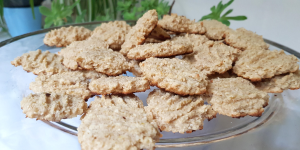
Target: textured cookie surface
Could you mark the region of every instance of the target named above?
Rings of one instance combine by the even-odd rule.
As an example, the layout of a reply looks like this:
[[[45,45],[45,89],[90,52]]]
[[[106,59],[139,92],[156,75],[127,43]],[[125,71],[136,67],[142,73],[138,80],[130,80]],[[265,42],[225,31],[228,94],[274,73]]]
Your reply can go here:
[[[130,69],[129,71],[133,73],[133,75],[135,75],[137,77],[141,77],[142,75],[142,71],[139,65],[140,61],[132,60],[129,61]]]
[[[91,46],[87,45],[90,41],[88,41],[84,44],[85,41],[80,41],[84,43],[80,47],[76,47],[72,44],[66,48],[61,50],[60,54],[64,57],[63,64],[67,67],[73,70],[84,69],[92,70],[109,75],[117,75],[121,74],[125,72],[130,69],[129,68],[128,63],[123,55],[118,52],[105,48],[106,44],[105,43],[101,44],[97,44],[97,46]],[[85,44],[86,46],[87,47],[83,47]],[[100,43],[102,42],[97,42]]]
[[[295,90],[300,88],[300,72],[298,69],[298,71],[294,73],[290,73],[286,75],[281,75],[275,76],[272,78],[263,80],[260,82],[255,82],[254,84],[256,87],[257,88],[263,91],[270,93],[280,93],[284,90],[290,89]]]
[[[50,32],[46,34],[44,40],[43,39],[45,45],[52,46],[61,47],[65,47],[75,41],[81,41],[86,39],[89,37],[90,37],[91,32],[90,30],[83,27],[74,26],[76,27],[71,26],[69,27],[62,27],[58,29],[51,30]]]
[[[132,28],[124,21],[112,21],[114,22],[103,23],[98,27],[94,29],[92,33],[90,38],[92,38],[96,37],[101,40],[106,42],[109,46],[109,48],[113,49],[114,50],[119,50],[121,49],[121,45],[123,44],[125,40],[125,36],[129,31]]]
[[[213,110],[221,114],[233,117],[241,117],[249,115],[252,116],[261,116],[264,111],[264,107],[268,105],[269,97],[267,93],[256,89],[254,85],[249,81],[245,79],[239,77],[237,78],[232,78],[214,79],[209,82],[207,89],[207,98],[208,102],[212,105]]]
[[[148,37],[145,41],[144,43],[160,43],[164,41],[153,38],[150,38]]]
[[[216,20],[204,20],[203,23],[204,28],[205,26],[206,31],[205,35],[210,39],[215,40],[220,40],[225,38],[225,31],[230,30],[232,30],[229,27],[220,22]]]
[[[225,34],[226,34],[225,38],[225,42],[231,46],[242,50],[245,50],[250,49],[248,50],[257,49],[268,49],[269,47],[269,45],[264,42],[263,37],[254,33],[243,28],[238,28],[240,29],[232,30],[227,30]]]
[[[184,60],[189,62],[195,67],[200,70],[205,70],[211,73],[217,72],[218,73],[223,73],[232,68],[232,64],[236,59],[238,55],[239,51],[239,50],[226,45],[222,43],[214,43],[214,45],[213,46],[203,45],[194,47],[195,52],[192,54],[184,56]]]
[[[276,75],[293,72],[297,71],[299,67],[298,60],[295,56],[291,55],[286,55],[283,50],[279,51],[275,50],[276,51],[262,50],[246,50],[248,51],[243,51],[238,58],[233,69],[234,73],[235,73],[239,76],[243,76],[241,77],[249,79],[252,81],[259,81],[262,79],[266,78],[270,78]]]
[[[96,97],[95,99],[91,104],[86,114],[82,118],[82,122],[78,129],[78,138],[80,143],[83,150],[101,149],[123,149],[127,150],[136,149],[154,149],[155,143],[159,141],[160,134],[156,126],[148,122],[146,113],[143,107],[142,101],[137,97],[133,95],[122,96],[110,95],[106,95],[108,96]]]
[[[163,29],[159,26],[156,26],[149,35],[148,38],[153,38],[158,40],[162,40],[171,39],[170,35]]]
[[[194,20],[190,20],[188,19],[184,16],[179,16],[176,14],[172,14],[170,15],[165,15],[164,14],[163,19],[158,21],[158,25],[162,27],[164,29],[169,30],[175,32],[193,33],[198,34],[204,34],[206,31],[204,27],[202,22],[195,22]]]
[[[53,75],[39,75],[35,80],[35,82],[30,83],[30,89],[36,93],[50,93],[65,94],[78,96],[83,98],[84,99],[88,99],[91,95],[90,91],[88,89],[88,81],[84,74],[80,72],[66,72],[62,73]]]
[[[37,51],[32,51],[28,53],[26,53],[21,56],[16,58],[12,61],[11,62],[12,65],[17,66],[22,66],[25,71],[34,73],[35,74],[54,74],[64,72],[70,70],[62,65],[63,59],[64,58],[56,54],[51,53],[48,51],[43,52],[40,50],[35,50]]]
[[[23,113],[27,115],[25,116],[31,118],[35,118],[38,120],[54,121],[57,122],[61,120],[62,119],[72,118],[82,114],[87,110],[87,105],[84,99],[80,97],[76,96],[67,95],[63,95],[52,93],[54,94],[48,94],[43,93],[39,94],[31,94],[26,97],[25,96],[21,102],[21,108],[23,109]]]
[[[204,93],[206,90],[207,83],[206,78],[206,74],[205,74],[197,69],[192,67],[188,62],[175,58],[171,59],[165,58],[166,59],[152,58],[148,58],[143,62],[139,63],[144,76],[150,81],[151,85],[153,85],[166,90],[167,91],[175,93],[181,95],[198,95]]]
[[[154,90],[148,95],[147,102],[148,106],[145,107],[149,120],[154,120],[162,131],[169,131],[183,133],[187,132],[188,133],[194,130],[201,130],[203,127],[203,122],[206,118],[210,120],[216,116],[216,112],[212,110],[211,105],[204,105],[204,100],[199,96],[188,96],[184,97],[167,92],[160,90]]]
[[[103,95],[110,94],[130,94],[136,92],[143,92],[150,88],[150,86],[149,82],[145,79],[141,77],[134,77],[122,76],[118,76],[116,77],[110,77],[106,78],[106,77],[96,79],[91,81],[90,85],[89,83],[89,88],[93,94],[94,93]]]
[[[184,54],[188,54],[193,52],[193,49],[192,44],[188,43],[178,43],[171,41],[166,41],[161,43],[155,44],[148,44],[140,45],[136,47],[131,49],[127,55],[128,58],[130,59],[141,60],[145,60],[146,58],[155,57],[170,57]]]
[[[125,41],[120,52],[124,55],[126,56],[130,49],[131,49],[139,45],[143,44],[145,40],[147,37],[155,27],[157,25],[158,19],[157,13],[156,10],[150,10],[144,14],[141,18],[139,18],[136,24],[129,32],[125,37]]]
[[[188,34],[181,36],[177,36],[171,39],[171,41],[178,43],[191,43],[194,47],[196,46],[203,45],[205,43],[209,41],[209,40],[206,36],[202,35],[194,34]]]

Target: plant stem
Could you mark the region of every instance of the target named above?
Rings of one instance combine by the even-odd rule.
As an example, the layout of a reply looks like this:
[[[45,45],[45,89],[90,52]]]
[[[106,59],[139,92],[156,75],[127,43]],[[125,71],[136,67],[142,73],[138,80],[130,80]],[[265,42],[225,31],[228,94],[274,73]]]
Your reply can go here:
[[[113,5],[112,0],[109,0],[109,5],[111,12],[109,13],[113,14],[109,16],[114,16],[115,17],[114,13],[114,9]],[[114,19],[115,19],[115,18],[114,17]]]
[[[92,20],[92,5],[91,0],[88,0],[88,9],[89,7],[88,14],[88,21],[91,22]]]

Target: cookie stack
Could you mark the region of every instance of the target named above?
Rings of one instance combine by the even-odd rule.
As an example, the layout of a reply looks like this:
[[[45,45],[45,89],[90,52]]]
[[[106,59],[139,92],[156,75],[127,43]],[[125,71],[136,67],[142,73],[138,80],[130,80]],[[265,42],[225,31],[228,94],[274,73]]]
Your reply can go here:
[[[27,71],[38,75],[35,82],[30,84],[30,89],[35,93],[24,98],[21,103],[22,108],[27,117],[51,121],[56,121],[81,115],[82,122],[78,129],[78,138],[82,149],[153,149],[161,136],[160,131],[167,131],[183,133],[190,133],[195,130],[201,130],[205,119],[211,120],[216,117],[216,113],[236,118],[247,116],[261,116],[269,100],[268,93],[279,93],[287,89],[300,89],[300,74],[298,60],[294,55],[287,55],[282,51],[270,51],[261,36],[242,28],[234,30],[215,20],[208,20],[197,22],[175,14],[165,15],[162,20],[158,20],[156,10],[149,10],[137,22],[132,28],[123,21],[116,21],[102,24],[93,31],[87,33],[88,29],[72,30],[65,28],[49,32],[45,37],[44,41],[46,45],[66,46],[58,54],[52,54],[47,51],[43,52],[39,50],[27,53],[11,62],[15,66],[21,66]],[[147,91],[152,86],[159,87],[148,94],[147,106],[143,106],[142,101],[132,93]],[[88,108],[85,100],[95,95],[103,95],[95,98]],[[127,71],[132,72],[136,77],[121,76]],[[64,37],[68,39],[53,42],[53,39],[63,39]],[[77,38],[69,38],[69,35]],[[63,35],[68,32],[67,36]]]

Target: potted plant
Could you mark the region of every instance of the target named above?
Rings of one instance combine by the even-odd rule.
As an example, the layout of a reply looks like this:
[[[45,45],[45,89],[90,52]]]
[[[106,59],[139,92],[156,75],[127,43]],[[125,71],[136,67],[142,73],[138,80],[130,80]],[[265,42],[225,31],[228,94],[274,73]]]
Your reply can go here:
[[[12,37],[35,31],[41,29],[42,25],[41,24],[42,20],[41,19],[41,14],[38,9],[41,4],[43,0],[1,0],[0,3],[0,11],[1,19],[0,21],[2,29],[8,28],[8,31]],[[6,27],[5,25],[6,22]]]

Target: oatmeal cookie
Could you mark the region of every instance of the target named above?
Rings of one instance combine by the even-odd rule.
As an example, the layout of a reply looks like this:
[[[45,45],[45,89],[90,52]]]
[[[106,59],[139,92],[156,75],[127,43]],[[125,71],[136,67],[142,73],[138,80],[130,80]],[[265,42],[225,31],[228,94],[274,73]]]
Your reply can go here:
[[[156,125],[148,121],[146,113],[143,107],[142,101],[137,97],[133,95],[120,96],[112,95],[105,95],[107,96],[97,97],[95,99],[91,104],[86,114],[82,117],[82,121],[78,129],[78,137],[82,150],[103,149],[154,149],[155,143],[159,141],[160,135]]]
[[[52,30],[46,34],[44,40],[43,40],[45,45],[52,46],[61,47],[65,47],[75,41],[81,41],[86,39],[91,36],[91,32],[90,30],[83,27],[74,26],[76,27],[71,26],[69,27],[60,27],[62,28]]]
[[[75,70],[83,69],[92,70],[109,75],[115,76],[126,72],[129,68],[128,63],[123,55],[118,52],[105,48],[106,43],[102,44],[97,44],[97,46],[88,46],[89,41],[85,44],[84,43],[79,47],[78,47],[73,46],[78,44],[72,44],[66,48],[61,50],[60,55],[64,56],[63,64],[68,68]],[[85,45],[87,46],[86,47],[82,47]],[[102,42],[97,42],[100,43]]]
[[[130,70],[128,70],[132,73],[137,77],[141,77],[142,76],[142,72],[140,66],[139,65],[140,61],[134,60],[129,60]]]
[[[294,90],[296,90],[300,88],[300,70],[298,70],[298,71],[294,73],[290,73],[285,75],[281,75],[275,76],[272,78],[263,80],[260,82],[254,82],[255,87],[263,91],[270,93],[281,93],[285,90],[289,89]]]
[[[118,76],[116,77],[110,77],[106,78],[106,77],[96,79],[91,81],[91,82],[89,85],[89,89],[90,89],[92,93],[94,93],[98,95],[117,94],[129,94],[137,92],[143,92],[150,88],[150,84],[149,84],[148,80],[145,79],[141,77],[134,77],[122,76]]]
[[[261,116],[264,111],[264,107],[268,105],[269,97],[267,93],[256,89],[254,85],[249,81],[245,79],[239,77],[237,78],[223,78],[210,80],[207,89],[207,95],[205,98],[212,106],[213,110],[221,114],[236,118],[237,118],[249,115],[252,116]]]
[[[37,50],[35,51],[31,51],[28,53],[26,53],[21,56],[16,58],[12,61],[11,62],[12,65],[17,66],[22,66],[25,71],[30,72],[31,72],[37,75],[40,74],[50,74],[48,75],[64,72],[68,71],[70,70],[62,65],[63,59],[63,57],[56,54],[51,53],[48,51],[42,52],[41,50]]]
[[[239,28],[235,30],[227,30],[225,33],[225,42],[229,45],[236,48],[243,50],[262,49],[266,49],[266,51],[269,47],[269,45],[264,42],[263,37],[243,28]]]
[[[193,49],[192,44],[188,43],[178,43],[171,41],[168,40],[161,43],[155,44],[147,44],[136,46],[136,47],[131,49],[127,55],[127,58],[131,59],[140,60],[145,60],[146,58],[155,57],[170,57],[179,55],[188,54],[193,52]]]
[[[229,27],[220,22],[216,20],[203,20],[205,21],[201,21],[203,22],[203,26],[205,27],[206,31],[205,35],[210,39],[215,40],[221,40],[225,38],[225,32],[228,30],[232,30]]]
[[[92,38],[96,37],[101,40],[106,42],[109,46],[109,48],[113,49],[114,50],[119,50],[121,49],[121,45],[123,44],[125,40],[125,36],[129,31],[132,28],[124,21],[112,21],[114,22],[103,23],[98,27],[94,29],[92,33],[90,38]]]
[[[298,70],[299,68],[298,60],[295,56],[291,55],[286,55],[283,50],[279,51],[275,50],[274,51],[264,50],[253,50],[255,49],[251,50],[243,51],[238,58],[233,68],[233,72],[239,76],[249,79],[252,81],[259,81],[266,78],[271,78],[276,75],[280,75],[281,74],[294,72]]]
[[[183,59],[184,60],[190,63],[195,67],[200,70],[205,70],[209,72],[211,74],[216,72],[219,73],[223,73],[232,68],[232,63],[236,60],[240,50],[233,48],[222,43],[214,43],[211,47],[207,45],[203,45],[194,47],[195,52],[194,53],[189,55],[185,55]]]
[[[162,40],[171,39],[170,35],[163,29],[158,25],[152,30],[153,31],[149,34],[148,38],[153,38],[158,40]]]
[[[145,43],[160,43],[164,41],[153,38],[150,38],[148,37],[145,41]]]
[[[63,72],[63,73],[52,75],[40,75],[36,78],[34,82],[30,83],[30,87],[29,87],[33,92],[38,93],[51,93],[64,94],[73,95],[81,97],[86,100],[91,97],[91,93],[88,89],[88,81],[84,74],[80,72]]]
[[[207,78],[206,74],[195,68],[191,66],[188,62],[175,58],[171,59],[167,58],[163,59],[155,58],[148,58],[143,62],[139,63],[144,76],[149,80],[151,85],[164,89],[169,92],[172,92],[181,95],[197,95],[205,93],[207,84],[206,78]]]
[[[185,43],[183,44],[191,43],[193,46],[194,47],[202,45],[207,42],[210,42],[210,45],[212,45],[211,43],[214,41],[209,41],[209,40],[206,36],[202,35],[192,34],[187,34],[183,36],[176,36],[171,39],[171,41],[178,43]]]
[[[203,129],[203,121],[207,118],[208,120],[212,119],[216,116],[216,112],[211,109],[213,108],[209,105],[204,105],[204,100],[199,96],[190,96],[184,97],[167,92],[160,90],[154,90],[148,95],[147,102],[148,106],[145,107],[149,120],[154,120],[157,124],[160,130],[170,132],[168,131],[183,133],[187,132],[188,134],[194,130],[199,130]]]
[[[76,96],[66,95],[62,95],[53,93],[51,94],[42,93],[40,94],[31,94],[28,96],[23,98],[21,102],[21,108],[23,109],[23,113],[26,114],[26,117],[31,118],[35,118],[38,120],[53,121],[58,122],[62,119],[67,119],[75,117],[84,113],[87,109],[87,105],[84,99],[80,97]]]
[[[120,52],[121,53],[125,56],[126,56],[130,49],[131,49],[139,45],[143,44],[145,40],[151,32],[156,26],[158,21],[158,18],[156,10],[150,10],[144,14],[141,18],[139,18],[136,24],[129,32],[125,37],[125,41]]]
[[[172,13],[171,15],[164,15],[162,20],[159,20],[158,23],[159,27],[160,26],[164,29],[169,30],[175,32],[200,34],[204,34],[206,31],[204,27],[203,26],[203,22],[195,22],[194,20],[190,20],[184,16],[179,16],[176,14]]]

